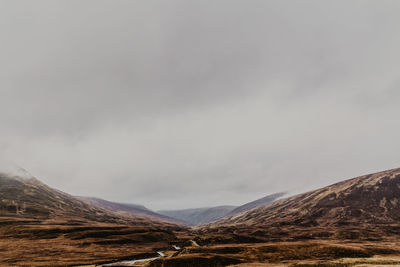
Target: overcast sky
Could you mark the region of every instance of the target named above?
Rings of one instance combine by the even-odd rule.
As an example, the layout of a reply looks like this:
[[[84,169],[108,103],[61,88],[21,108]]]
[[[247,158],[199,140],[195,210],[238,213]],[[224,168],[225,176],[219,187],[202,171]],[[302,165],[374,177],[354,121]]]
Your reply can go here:
[[[400,1],[245,1],[224,0],[140,1],[101,0],[77,1],[8,1],[0,0],[0,165],[17,164],[51,186],[75,195],[97,196],[110,200],[143,204],[152,209],[168,209],[244,203],[277,191],[302,192],[355,176],[400,166]]]

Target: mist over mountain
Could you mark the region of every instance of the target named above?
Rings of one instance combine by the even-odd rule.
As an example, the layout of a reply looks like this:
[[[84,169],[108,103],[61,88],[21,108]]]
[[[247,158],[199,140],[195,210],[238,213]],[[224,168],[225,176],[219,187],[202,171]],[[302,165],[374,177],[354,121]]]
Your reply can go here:
[[[150,216],[151,212],[139,206],[127,206],[141,210],[147,214],[140,213],[115,211],[82,201],[73,196],[48,186],[37,179],[28,175],[22,177],[12,174],[2,172],[0,178],[0,266],[66,266],[99,263],[126,257],[126,249],[130,250],[131,255],[152,253],[157,246],[167,247],[169,242],[176,242],[174,231],[183,231],[183,226],[171,222],[174,220],[164,220],[165,216],[154,217]],[[45,253],[51,247],[52,254]]]
[[[269,192],[294,191],[301,192],[336,182],[336,177],[347,177],[397,166],[400,153],[396,141],[400,133],[398,121],[400,95],[398,70],[400,66],[399,1],[303,1],[225,0],[181,1],[100,1],[24,1],[23,5],[16,1],[3,1],[0,10],[0,32],[4,33],[0,45],[0,122],[0,162],[10,160],[27,169],[47,184],[74,195],[95,196],[124,203],[141,203],[156,210],[184,209],[195,207],[211,207],[218,203],[238,205]]]
[[[0,217],[9,220],[18,219],[16,220],[25,219],[40,220],[44,222],[49,221],[53,221],[77,223],[85,224],[90,222],[97,223],[131,224],[153,226],[165,224],[174,224],[178,223],[177,221],[162,215],[153,212],[140,205],[120,204],[98,199],[80,197],[76,197],[50,187],[40,181],[21,168],[19,172],[0,173]],[[22,172],[24,177],[16,175]]]
[[[98,198],[91,197],[75,196],[75,198],[92,205],[95,206],[106,209],[125,216],[129,216],[149,219],[150,220],[160,221],[174,223],[182,224],[184,222],[172,218],[152,211],[146,208],[145,206],[136,204],[121,203],[113,202]]]
[[[187,223],[190,225],[196,225],[213,222],[224,217],[239,213],[250,210],[257,207],[264,205],[273,201],[285,195],[285,193],[277,193],[275,194],[267,195],[267,196],[245,204],[240,206],[221,206],[201,208],[190,209],[176,210],[162,210],[157,212],[167,216],[178,219]]]
[[[183,221],[190,225],[196,225],[200,224],[207,223],[217,220],[227,215],[231,211],[237,207],[235,206],[215,206],[217,207],[196,208],[192,209],[174,210],[162,210],[158,211],[158,213]]]
[[[84,0],[0,1],[0,266],[37,267],[96,266],[196,267],[347,266],[361,267],[400,266],[400,172],[399,166],[400,149],[400,0],[338,0],[332,1],[310,0],[200,0]]]
[[[245,233],[250,236],[269,239],[279,238],[283,240],[297,238],[311,239],[322,238],[380,240],[388,237],[400,235],[399,229],[400,211],[400,169],[392,169],[347,180],[312,191],[276,201],[252,210],[223,218],[204,227],[205,231],[213,231],[217,229],[235,229],[236,233]]]
[[[229,212],[229,213],[224,216],[228,216],[236,214],[250,210],[267,204],[276,200],[279,198],[280,198],[286,194],[285,192],[282,192],[278,193],[272,194],[264,197],[237,207]]]

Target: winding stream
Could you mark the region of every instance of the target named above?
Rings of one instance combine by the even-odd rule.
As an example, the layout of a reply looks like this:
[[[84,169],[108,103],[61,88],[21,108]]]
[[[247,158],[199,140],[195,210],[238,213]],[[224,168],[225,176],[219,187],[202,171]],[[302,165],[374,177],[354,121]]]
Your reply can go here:
[[[156,260],[157,259],[161,257],[154,257],[152,258],[147,258],[134,260],[122,261],[111,263],[106,264],[96,265],[96,267],[101,267],[114,266],[118,265],[119,266],[124,265],[129,266],[134,264],[139,263],[150,261]]]
[[[141,259],[133,260],[128,260],[115,262],[111,263],[96,265],[96,267],[118,266],[131,266],[134,264],[148,262],[158,259],[162,257],[168,257],[161,251],[157,251],[157,254],[160,256],[154,257]],[[181,248],[175,245],[171,246],[177,251],[181,250]],[[192,244],[196,246],[199,246],[195,241],[191,240]]]

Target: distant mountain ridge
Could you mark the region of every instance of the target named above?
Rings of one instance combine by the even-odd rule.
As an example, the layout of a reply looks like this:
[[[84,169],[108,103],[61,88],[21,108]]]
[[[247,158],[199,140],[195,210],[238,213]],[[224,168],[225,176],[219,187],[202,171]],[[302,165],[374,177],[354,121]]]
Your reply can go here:
[[[164,210],[158,211],[158,213],[180,220],[185,222],[190,225],[196,225],[211,222],[220,219],[231,211],[237,207],[235,206],[219,206],[215,207],[195,208],[194,209],[172,210]]]
[[[182,224],[183,222],[165,215],[154,212],[148,209],[142,205],[122,203],[113,202],[105,200],[100,198],[76,196],[75,198],[92,205],[109,210],[122,215],[127,216],[139,217],[148,219],[152,220],[168,222]]]
[[[237,207],[225,215],[228,216],[229,216],[243,212],[262,206],[272,202],[276,200],[285,195],[286,195],[286,192],[281,192],[273,194],[272,194],[256,200],[245,204],[241,206]]]
[[[223,206],[200,208],[191,209],[175,210],[162,210],[157,213],[163,214],[167,216],[181,220],[191,225],[198,225],[213,222],[225,217],[250,210],[269,203],[281,197],[287,193],[281,192],[279,193],[275,193],[245,204],[241,206]]]

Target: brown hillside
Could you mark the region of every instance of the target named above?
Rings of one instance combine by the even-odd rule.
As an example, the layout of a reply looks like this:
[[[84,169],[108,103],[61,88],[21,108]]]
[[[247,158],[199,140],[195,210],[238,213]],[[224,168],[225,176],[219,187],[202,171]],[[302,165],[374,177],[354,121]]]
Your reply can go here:
[[[217,221],[202,228],[206,232],[223,232],[228,229],[240,235],[244,235],[251,239],[272,239],[276,238],[285,239],[337,238],[352,239],[377,239],[396,236],[400,235],[400,169],[394,169],[373,174],[366,175],[344,181],[316,190],[277,201],[267,205]]]
[[[181,230],[182,228],[174,224],[133,217],[127,217],[83,202],[67,194],[52,188],[33,178],[14,177],[4,174],[0,174],[0,266],[66,266],[97,263],[129,258],[143,257],[155,254],[155,250],[170,247],[169,242],[177,242],[176,232]]]

